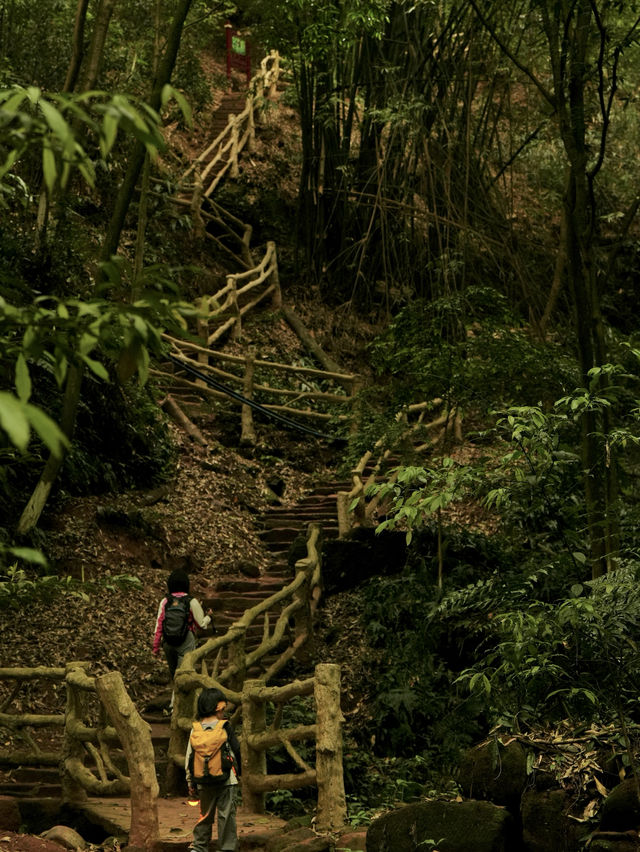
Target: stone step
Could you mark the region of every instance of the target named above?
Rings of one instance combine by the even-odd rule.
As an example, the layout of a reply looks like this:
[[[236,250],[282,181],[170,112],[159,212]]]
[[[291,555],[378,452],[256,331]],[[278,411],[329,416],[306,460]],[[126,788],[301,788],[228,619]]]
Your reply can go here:
[[[319,507],[326,505],[327,507],[336,505],[336,494],[334,493],[328,495],[324,494],[312,494],[301,498],[299,505]]]
[[[306,505],[301,503],[291,506],[283,506],[273,507],[264,512],[261,517],[273,517],[286,516],[290,514],[298,516],[310,516],[317,511],[330,511],[332,508],[335,509],[335,504],[329,501],[324,509],[314,498],[314,503]],[[300,498],[305,501],[308,498]]]
[[[257,603],[270,597],[274,592],[266,589],[252,592],[245,592],[241,593],[229,592],[216,593],[215,597],[209,598],[203,598],[206,608],[211,608],[214,612],[223,611],[242,611],[253,606]]]
[[[328,522],[335,522],[336,514],[335,508],[333,511],[319,512],[313,512],[306,516],[299,514],[289,514],[272,517],[268,516],[263,516],[259,522],[264,529],[280,527],[284,524],[291,527],[295,526],[299,529],[306,529],[310,522],[318,522],[321,526]]]
[[[273,579],[268,575],[264,574],[257,578],[226,578],[219,580],[214,588],[203,593],[203,596],[210,597],[217,595],[221,592],[232,591],[236,592],[251,591],[255,590],[257,583],[262,589],[269,590],[270,594],[278,590],[279,585],[277,580]]]
[[[275,527],[257,532],[260,539],[266,542],[273,541],[284,541],[287,537],[293,540],[298,535],[299,531],[298,527],[284,526],[280,527]]]
[[[62,794],[61,784],[29,783],[0,783],[0,796],[9,796],[19,798],[30,798],[37,797],[38,799],[51,798],[60,798]]]

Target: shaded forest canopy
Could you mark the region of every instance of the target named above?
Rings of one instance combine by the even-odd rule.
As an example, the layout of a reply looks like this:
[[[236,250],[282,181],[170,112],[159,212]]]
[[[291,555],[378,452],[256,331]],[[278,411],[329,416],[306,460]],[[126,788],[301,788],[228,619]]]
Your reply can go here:
[[[327,606],[357,612],[354,717],[353,787],[364,750],[401,760],[429,757],[416,792],[438,771],[447,778],[459,751],[497,724],[516,731],[566,723],[636,726],[639,658],[631,638],[638,633],[639,505],[638,186],[628,158],[638,143],[638,14],[635,3],[442,0],[437,2],[252,0],[235,5],[178,0],[168,3],[5,1],[0,18],[0,540],[0,597],[28,602],[52,568],[40,514],[62,500],[151,488],[172,480],[179,458],[148,370],[163,354],[162,331],[179,336],[195,323],[194,302],[242,267],[199,233],[195,218],[177,203],[179,177],[208,142],[211,118],[226,92],[246,85],[241,75],[224,75],[225,20],[251,37],[255,64],[269,49],[279,50],[284,71],[277,98],[264,104],[254,150],[243,158],[240,175],[217,188],[214,202],[252,228],[255,257],[270,239],[277,243],[284,302],[296,303],[316,338],[339,363],[367,377],[360,395],[360,422],[341,461],[346,470],[377,442],[396,447],[397,477],[378,486],[384,508],[377,530],[401,530],[408,546],[402,575],[373,578]],[[418,457],[403,438],[402,409],[425,400],[462,418],[462,442],[447,429]],[[280,317],[266,313],[245,333],[255,343],[272,346]],[[234,441],[224,407],[212,402],[225,444]],[[341,640],[327,632],[327,655],[341,653]],[[635,763],[633,737],[624,743],[628,765]]]

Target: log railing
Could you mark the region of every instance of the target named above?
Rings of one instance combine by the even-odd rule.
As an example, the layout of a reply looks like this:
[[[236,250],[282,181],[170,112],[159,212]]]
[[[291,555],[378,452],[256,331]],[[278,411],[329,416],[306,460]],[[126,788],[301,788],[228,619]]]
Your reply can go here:
[[[264,794],[269,791],[285,789],[291,790],[309,786],[318,786],[318,795],[316,817],[316,830],[322,833],[337,831],[346,821],[346,805],[342,761],[342,716],[340,704],[340,667],[332,664],[316,665],[314,677],[279,687],[268,687],[260,680],[246,682],[242,694],[243,733],[242,740],[243,775],[242,780],[243,805],[252,812],[264,814]],[[286,703],[297,697],[314,695],[316,724],[287,727],[282,726]],[[298,771],[278,774],[266,774],[266,751],[274,748],[284,748]],[[315,739],[315,767],[310,766],[295,748],[294,743]],[[274,706],[273,718],[267,726],[267,709]]]
[[[313,677],[278,687],[268,687],[263,679],[245,681],[239,693],[222,686],[220,681],[184,667],[177,681],[182,687],[181,701],[185,714],[174,720],[186,744],[192,724],[196,690],[213,687],[223,688],[228,699],[236,704],[242,715],[241,747],[243,772],[241,778],[243,808],[250,812],[260,814],[265,811],[265,794],[271,791],[317,786],[318,792],[315,830],[324,833],[336,831],[347,822],[342,759],[342,727],[340,667],[334,664],[319,664],[315,668]],[[286,716],[286,705],[294,699],[313,695],[315,707],[315,724],[287,726],[282,723]],[[280,773],[267,773],[267,750],[284,748],[297,770]],[[293,745],[304,741],[315,741],[315,766],[310,765]],[[170,756],[183,775],[184,753],[174,754]]]
[[[195,185],[192,206],[200,206],[203,197],[209,197],[227,172],[233,177],[237,177],[239,173],[238,158],[243,149],[252,150],[255,138],[256,111],[268,100],[274,97],[280,71],[279,55],[275,50],[262,60],[260,69],[254,77],[247,94],[245,107],[241,113],[229,116],[227,126],[195,160],[182,176],[180,182],[184,188],[188,177],[194,179]]]
[[[246,399],[256,401],[265,409],[287,416],[300,417],[321,422],[336,421],[352,422],[357,415],[357,392],[360,386],[358,375],[335,372],[269,361],[255,357],[255,350],[251,349],[243,356],[218,351],[164,334],[163,339],[172,346],[172,354],[187,366],[191,366],[234,389]],[[206,386],[198,378],[194,381],[179,374],[179,367],[173,362],[178,373],[170,374],[160,370],[152,370],[160,388],[172,393],[185,392],[216,399],[230,399],[223,391]],[[240,442],[250,444],[255,441],[252,408],[240,400],[242,433]],[[333,390],[319,390],[315,388],[320,384],[334,386]],[[219,362],[222,366],[217,368],[212,362]],[[268,383],[275,382],[277,386]]]
[[[186,657],[175,678],[176,695],[169,746],[170,780],[176,788],[183,775],[184,757],[198,691],[205,686],[221,687],[243,715],[241,742],[247,770],[242,779],[244,800],[261,812],[265,791],[314,785],[318,787],[317,827],[330,832],[344,823],[346,812],[343,783],[339,667],[328,664],[316,667],[314,678],[275,688],[266,685],[294,655],[309,646],[313,637],[313,618],[321,592],[320,526],[309,525],[306,558],[297,561],[295,578],[286,587],[246,612],[223,636],[210,639]],[[15,685],[1,703],[0,725],[11,734],[10,742],[20,738],[27,748],[0,749],[0,767],[57,766],[61,767],[64,801],[80,803],[91,795],[132,795],[130,844],[151,850],[157,831],[157,785],[150,729],[133,706],[118,672],[90,676],[90,663],[72,661],[64,668],[0,668],[0,681]],[[22,686],[43,679],[66,686],[66,699],[59,712],[47,714],[6,712]],[[283,705],[297,695],[315,695],[316,724],[289,729],[281,727]],[[265,750],[283,746],[301,772],[280,776],[265,775]],[[44,751],[27,728],[56,728],[58,748]],[[296,751],[293,742],[316,738],[316,766],[308,766]],[[245,638],[249,626],[262,623],[262,641],[254,651],[245,650]],[[269,656],[269,661],[259,682],[246,679],[247,671]],[[273,721],[267,730],[265,706],[268,702],[278,707]],[[47,734],[47,743],[56,743],[56,736]]]
[[[277,310],[281,305],[281,296],[276,246],[272,240],[267,245],[265,254],[261,262],[255,267],[239,273],[226,275],[226,284],[214,294],[200,297],[198,306],[198,335],[205,346],[210,347],[229,331],[233,339],[238,339],[242,333],[242,317],[270,296],[273,308]]]
[[[0,765],[5,767],[30,766],[59,766],[62,771],[63,794],[67,801],[78,801],[86,798],[87,791],[97,796],[129,793],[130,780],[111,752],[110,747],[121,748],[121,741],[97,696],[95,677],[88,675],[90,664],[85,662],[69,662],[65,668],[0,668],[0,682],[13,682],[20,685],[45,679],[63,684],[66,690],[65,699],[55,714],[27,714],[3,712],[0,717],[0,725],[12,734],[12,739],[22,740],[28,749],[12,748],[0,750]],[[25,731],[26,728],[54,728],[47,735],[47,741],[58,749],[43,751],[39,746],[37,737]],[[16,689],[3,704],[9,706],[16,694]],[[87,759],[92,763],[92,770],[86,764]]]
[[[369,494],[370,488],[387,469],[400,443],[412,443],[412,453],[421,454],[433,447],[437,439],[451,434],[456,440],[461,440],[461,417],[457,408],[450,409],[445,406],[439,416],[428,422],[424,422],[425,415],[436,406],[442,406],[442,400],[437,399],[429,403],[419,403],[408,406],[396,415],[396,420],[405,422],[406,427],[395,440],[391,446],[386,446],[384,439],[379,439],[372,450],[364,453],[359,462],[351,471],[353,485],[350,491],[339,491],[336,498],[339,534],[339,538],[343,538],[356,526],[373,526],[376,514],[381,510],[379,493]],[[435,432],[436,438],[414,444],[415,437]],[[385,478],[388,483],[393,483],[397,477],[397,470]],[[409,418],[416,415],[418,419],[412,423]]]
[[[309,524],[306,557],[296,562],[294,579],[286,586],[244,613],[223,636],[213,637],[186,656],[175,676],[176,697],[171,723],[171,732],[168,750],[169,763],[167,784],[170,789],[175,789],[181,776],[191,719],[194,715],[196,692],[204,686],[215,685],[225,689],[230,701],[240,706],[242,698],[237,691],[246,680],[247,672],[262,661],[264,684],[272,679],[294,656],[310,646],[313,640],[313,617],[318,605],[321,593],[321,560],[319,543],[321,528],[316,524]],[[254,624],[262,628],[262,638],[258,646],[250,652],[246,647],[247,632]],[[269,658],[269,663],[265,666],[265,658]]]

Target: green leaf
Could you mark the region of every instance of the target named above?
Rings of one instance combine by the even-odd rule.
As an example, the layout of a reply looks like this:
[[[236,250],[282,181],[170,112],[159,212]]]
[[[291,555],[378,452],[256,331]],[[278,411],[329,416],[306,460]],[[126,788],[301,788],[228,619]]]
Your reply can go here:
[[[80,355],[83,361],[95,375],[104,380],[109,382],[109,376],[108,372],[102,363],[85,355]]]
[[[19,449],[24,451],[28,445],[30,436],[30,426],[24,410],[24,407],[18,399],[8,392],[0,392],[0,426],[7,434],[11,442]]]
[[[64,451],[69,445],[69,441],[67,437],[60,428],[43,410],[31,404],[27,404],[25,408],[25,412],[31,425],[43,442],[48,448],[53,455],[59,458],[63,455]]]
[[[13,547],[8,549],[8,552],[20,559],[46,567],[48,563],[46,558],[42,552],[33,548],[21,547]]]
[[[188,126],[192,126],[192,111],[190,106],[183,94],[169,84],[165,84],[162,90],[162,106],[165,107],[169,100],[173,97],[176,101]]]
[[[19,89],[12,94],[12,90],[8,90],[0,95],[0,102],[2,105],[2,109],[8,113],[15,113],[27,96],[27,91],[20,87]]]
[[[28,366],[23,354],[20,352],[16,364],[16,388],[18,396],[22,402],[28,402],[32,391],[32,386]]]
[[[70,140],[73,140],[73,135],[71,129],[58,109],[46,100],[40,99],[39,106],[51,130],[58,138],[62,144],[66,146]]]
[[[102,132],[100,138],[100,147],[103,157],[106,157],[110,150],[112,149],[117,137],[118,129],[118,119],[112,112],[107,111],[104,116],[102,124]]]
[[[46,185],[50,194],[52,194],[57,180],[57,170],[55,156],[52,150],[48,145],[44,145],[42,151],[42,158],[43,172]]]
[[[7,157],[4,163],[0,168],[0,180],[8,173],[18,158],[20,153],[18,148],[12,150],[8,153]]]

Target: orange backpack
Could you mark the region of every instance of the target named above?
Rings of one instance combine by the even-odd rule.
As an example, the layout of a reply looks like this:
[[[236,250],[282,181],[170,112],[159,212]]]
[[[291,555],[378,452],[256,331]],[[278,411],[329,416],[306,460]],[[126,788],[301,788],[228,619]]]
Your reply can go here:
[[[190,740],[191,747],[190,770],[193,780],[198,784],[223,784],[227,782],[234,763],[233,756],[228,740],[228,735],[225,722],[218,722],[213,729],[205,729],[200,722],[194,722]]]

